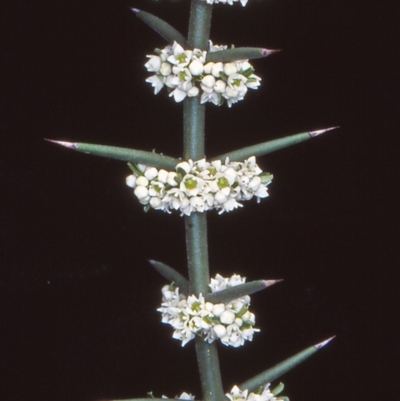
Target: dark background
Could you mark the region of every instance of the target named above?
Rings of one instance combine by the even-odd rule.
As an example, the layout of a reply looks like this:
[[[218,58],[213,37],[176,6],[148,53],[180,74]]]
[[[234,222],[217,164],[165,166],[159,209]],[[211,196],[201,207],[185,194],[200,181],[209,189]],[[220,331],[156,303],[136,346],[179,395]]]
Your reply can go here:
[[[181,155],[181,106],[168,99],[164,89],[156,98],[146,80],[145,55],[166,44],[128,10],[130,5],[155,13],[186,32],[189,1],[93,1],[2,1],[0,17],[1,63],[1,107],[0,322],[0,400],[78,401],[146,396],[147,391],[173,396],[185,391],[201,396],[192,343],[181,349],[179,342],[170,340],[171,328],[161,325],[157,312],[163,281],[145,261],[149,258],[161,260],[185,273],[185,258],[183,218],[154,212],[144,214],[124,181],[129,172],[125,163],[84,155],[44,142],[43,138],[109,144],[158,151],[177,157]],[[295,133],[338,125],[342,128],[302,144],[259,159],[259,164],[276,176],[270,187],[270,198],[227,215],[208,214],[212,274],[241,274],[251,278],[285,278],[284,282],[251,299],[262,333],[243,349],[220,348],[221,366],[226,389],[312,344],[336,334],[338,338],[306,362],[283,377],[290,400],[360,400],[397,399],[398,383],[394,381],[399,351],[396,329],[398,294],[395,272],[398,267],[398,125],[395,83],[398,13],[383,2],[294,0],[250,1],[246,7],[216,5],[211,35],[214,43],[281,48],[284,52],[253,63],[264,84],[232,108],[208,106],[207,155],[212,156],[228,150]]]

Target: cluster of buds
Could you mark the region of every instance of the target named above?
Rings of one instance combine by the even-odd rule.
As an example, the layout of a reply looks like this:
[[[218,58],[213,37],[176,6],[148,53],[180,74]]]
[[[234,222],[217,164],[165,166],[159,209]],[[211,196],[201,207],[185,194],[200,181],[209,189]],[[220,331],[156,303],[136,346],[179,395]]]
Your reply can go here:
[[[209,4],[215,4],[219,3],[233,5],[234,2],[238,2],[240,1],[243,7],[247,4],[248,0],[204,0],[205,1]]]
[[[182,215],[189,215],[193,212],[203,212],[216,209],[219,214],[233,210],[243,205],[239,201],[249,200],[256,196],[258,202],[268,196],[267,185],[272,181],[272,175],[268,173],[263,173],[256,163],[256,158],[253,156],[243,162],[229,162],[228,157],[224,164],[219,160],[208,162],[204,159],[193,162],[192,160],[184,161],[178,164],[175,173],[153,167],[129,164],[134,174],[127,177],[126,182],[129,187],[134,188],[134,193],[140,203],[144,205],[146,211],[151,208],[169,213],[173,210],[179,210]]]
[[[275,397],[275,394],[280,392],[283,388],[282,384],[276,389],[274,389],[272,393],[270,389],[269,390],[270,383],[268,383],[262,387],[258,393],[252,393],[254,392],[249,393],[247,389],[242,391],[236,386],[233,387],[230,393],[227,393],[226,396],[230,401],[270,401],[287,400],[287,397]]]
[[[211,343],[218,339],[226,346],[238,347],[243,345],[245,340],[252,341],[253,333],[260,331],[254,328],[255,320],[255,315],[248,310],[250,303],[250,298],[247,294],[226,304],[222,303],[214,304],[210,302],[206,302],[202,294],[197,297],[193,295],[186,296],[186,295],[179,293],[179,288],[172,285],[167,285],[162,288],[163,295],[161,307],[157,309],[162,315],[162,322],[171,325],[175,330],[173,334],[173,338],[180,340],[184,346],[197,335],[203,337],[205,341]],[[244,283],[245,279],[238,275],[234,275],[230,278],[225,278],[217,274],[216,279],[211,279],[210,287],[212,292],[218,291]]]
[[[176,396],[175,399],[182,400],[195,400],[195,397],[191,394],[185,393],[187,392],[183,392],[180,396]],[[169,398],[163,394],[162,398],[167,399]]]
[[[230,392],[225,394],[227,398],[231,401],[276,401],[288,399],[285,397],[275,397],[275,389],[272,393],[269,388],[271,383],[267,383],[267,384],[261,387],[259,392],[255,393],[253,392],[249,393],[247,389],[242,391],[235,385]],[[175,399],[186,400],[195,400],[195,397],[191,394],[184,392],[179,396],[175,397]],[[276,392],[279,393],[283,388],[282,382],[278,387]],[[162,396],[162,398],[167,398],[166,396]]]
[[[156,74],[145,80],[152,85],[156,95],[165,85],[170,91],[170,95],[177,103],[182,101],[187,97],[199,96],[201,88],[201,103],[211,102],[216,105],[222,105],[225,100],[230,108],[233,104],[243,99],[249,89],[256,89],[260,84],[260,78],[253,74],[254,70],[248,60],[243,60],[225,63],[219,62],[206,62],[207,52],[199,49],[186,50],[176,42],[158,51],[158,55],[148,55],[149,60],[145,65],[148,71]],[[210,41],[209,52],[224,50],[227,46],[214,45]]]

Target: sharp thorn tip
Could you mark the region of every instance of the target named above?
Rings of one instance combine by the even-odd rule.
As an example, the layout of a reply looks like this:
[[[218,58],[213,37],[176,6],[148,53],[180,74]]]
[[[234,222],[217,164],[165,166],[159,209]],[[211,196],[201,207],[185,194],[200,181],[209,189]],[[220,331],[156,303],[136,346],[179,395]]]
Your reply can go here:
[[[280,52],[283,50],[281,49],[267,49],[265,48],[261,50],[261,52],[262,56],[266,57],[270,55],[275,53]]]
[[[283,279],[277,279],[275,280],[263,280],[262,285],[266,288],[273,285],[283,281]]]
[[[50,139],[46,138],[43,139],[45,140],[59,145],[72,149],[77,149],[77,144],[72,142],[60,141]]]
[[[323,134],[328,131],[335,129],[340,128],[340,126],[335,126],[333,127],[332,127],[324,129],[314,131],[310,131],[309,134],[312,138],[313,137]]]
[[[335,335],[331,337],[313,346],[318,350],[320,349],[329,343],[330,341],[336,337],[336,335]]]

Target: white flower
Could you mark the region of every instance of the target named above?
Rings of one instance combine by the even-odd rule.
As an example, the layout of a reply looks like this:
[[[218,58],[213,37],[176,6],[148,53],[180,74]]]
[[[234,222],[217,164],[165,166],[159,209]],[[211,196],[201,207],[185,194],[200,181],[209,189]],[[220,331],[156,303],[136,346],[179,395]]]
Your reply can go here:
[[[146,82],[151,83],[152,87],[154,87],[154,94],[158,94],[164,85],[164,82],[160,79],[158,75],[154,75],[146,79]]]
[[[218,106],[220,103],[220,98],[218,93],[213,91],[214,92],[209,93],[205,92],[204,91],[201,97],[201,104],[203,104],[207,102],[210,102]]]
[[[179,88],[175,88],[169,95],[169,97],[173,96],[175,101],[176,102],[178,103],[184,100],[187,95],[187,91],[185,91]]]
[[[145,65],[145,66],[149,72],[158,72],[160,69],[161,63],[161,59],[159,56],[151,55],[146,56],[150,59]]]
[[[181,67],[186,67],[190,62],[192,54],[192,50],[184,50],[182,46],[176,42],[174,42],[172,46],[172,55],[170,55],[167,59],[167,61],[174,65]]]

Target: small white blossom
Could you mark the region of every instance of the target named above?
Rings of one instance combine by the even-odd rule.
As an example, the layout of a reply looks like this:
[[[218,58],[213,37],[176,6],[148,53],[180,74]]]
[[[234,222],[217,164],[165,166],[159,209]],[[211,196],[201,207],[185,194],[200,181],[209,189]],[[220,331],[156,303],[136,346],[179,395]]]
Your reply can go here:
[[[151,83],[152,87],[154,87],[154,94],[158,94],[164,85],[164,83],[157,74],[152,76],[146,79],[146,82]]]

